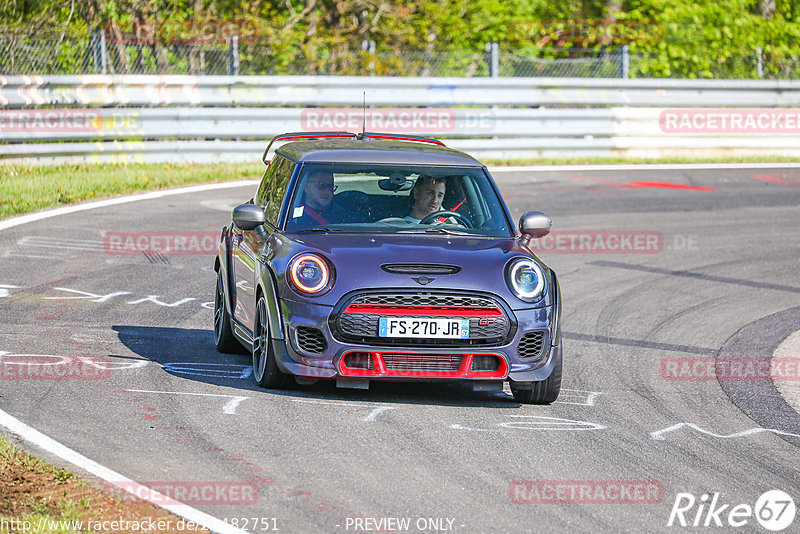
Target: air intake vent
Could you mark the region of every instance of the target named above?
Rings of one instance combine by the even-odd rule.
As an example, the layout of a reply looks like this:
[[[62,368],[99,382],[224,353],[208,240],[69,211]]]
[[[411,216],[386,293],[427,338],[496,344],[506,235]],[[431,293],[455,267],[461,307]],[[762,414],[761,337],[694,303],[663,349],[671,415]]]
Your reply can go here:
[[[471,367],[472,371],[495,371],[499,369],[499,365],[500,363],[497,357],[493,355],[474,355],[473,358],[472,365]]]
[[[401,263],[400,263],[394,264],[382,264],[382,269],[389,273],[411,275],[435,275],[442,276],[455,274],[461,271],[460,267],[452,265],[438,264]]]
[[[384,354],[383,358],[387,370],[410,371],[458,371],[462,360],[462,355],[452,354]]]
[[[545,338],[545,332],[541,331],[528,332],[522,337],[518,346],[518,353],[521,358],[536,358],[540,356]]]
[[[301,326],[296,329],[297,344],[300,349],[306,352],[316,354],[323,353],[327,348],[327,343],[321,331],[315,328]]]
[[[374,369],[373,361],[369,353],[365,352],[355,352],[346,354],[344,360],[345,366],[351,369],[363,369],[370,370]]]

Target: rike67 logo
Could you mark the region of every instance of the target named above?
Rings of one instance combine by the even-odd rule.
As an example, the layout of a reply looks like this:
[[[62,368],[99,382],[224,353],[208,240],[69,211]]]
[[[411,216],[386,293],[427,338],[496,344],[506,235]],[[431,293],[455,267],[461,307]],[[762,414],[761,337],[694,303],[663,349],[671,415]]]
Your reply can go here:
[[[793,523],[796,513],[796,506],[791,496],[780,490],[768,490],[756,500],[754,507],[746,503],[736,504],[724,502],[719,493],[703,493],[698,500],[692,493],[678,493],[670,513],[667,526],[696,527],[745,527],[745,531],[752,532],[757,531],[753,519],[766,530],[776,532],[784,530]]]

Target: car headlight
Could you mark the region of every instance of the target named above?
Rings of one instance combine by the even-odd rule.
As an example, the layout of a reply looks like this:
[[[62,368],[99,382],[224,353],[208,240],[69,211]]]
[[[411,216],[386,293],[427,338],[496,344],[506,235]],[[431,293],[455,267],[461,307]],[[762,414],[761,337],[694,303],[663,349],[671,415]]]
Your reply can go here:
[[[303,294],[312,295],[319,294],[330,288],[330,282],[332,278],[332,269],[323,258],[314,254],[301,254],[292,260],[288,267],[289,279],[294,288]]]
[[[540,266],[533,260],[526,258],[517,258],[509,263],[506,273],[507,282],[510,288],[515,295],[522,300],[527,301],[537,300],[542,294],[545,285],[544,274]]]

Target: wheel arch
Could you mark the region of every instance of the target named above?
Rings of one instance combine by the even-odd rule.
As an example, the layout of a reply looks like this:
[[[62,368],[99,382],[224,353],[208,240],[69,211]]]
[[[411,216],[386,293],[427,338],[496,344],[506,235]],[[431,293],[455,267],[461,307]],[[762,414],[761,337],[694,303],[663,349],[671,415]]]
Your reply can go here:
[[[280,307],[280,301],[277,286],[277,280],[273,270],[270,265],[259,263],[258,283],[256,289],[256,302],[263,295],[266,301],[268,317],[270,329],[270,336],[274,339],[284,339],[284,335],[283,320]]]

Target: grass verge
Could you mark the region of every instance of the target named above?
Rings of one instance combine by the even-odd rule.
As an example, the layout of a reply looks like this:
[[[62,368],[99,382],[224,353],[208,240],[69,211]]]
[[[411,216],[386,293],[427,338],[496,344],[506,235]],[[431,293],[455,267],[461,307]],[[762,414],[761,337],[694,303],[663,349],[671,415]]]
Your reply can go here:
[[[179,518],[158,507],[139,501],[120,501],[117,497],[90,486],[70,471],[53,466],[21,450],[0,433],[0,528],[0,532],[21,532],[37,534],[84,532],[133,532],[140,534],[148,530],[136,527],[153,524],[171,525],[158,532],[208,532],[204,529],[179,529]]]
[[[168,164],[138,164],[124,165],[120,164],[0,167],[0,219],[57,206],[139,192],[194,184],[260,178],[265,166],[257,162],[253,164],[176,165]]]

